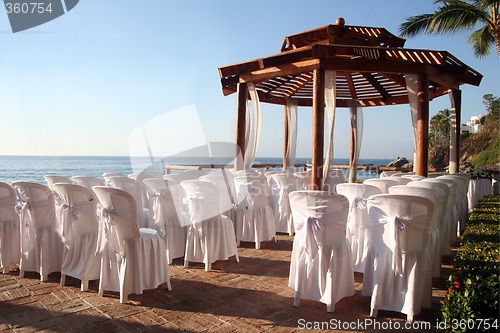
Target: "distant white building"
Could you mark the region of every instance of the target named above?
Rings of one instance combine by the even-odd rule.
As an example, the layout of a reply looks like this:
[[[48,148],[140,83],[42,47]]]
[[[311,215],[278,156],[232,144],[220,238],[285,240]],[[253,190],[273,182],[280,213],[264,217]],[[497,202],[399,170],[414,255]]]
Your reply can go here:
[[[483,126],[480,122],[483,115],[478,115],[476,116],[472,116],[469,121],[467,121],[466,125],[462,125],[461,128],[461,132],[468,132],[472,134],[478,133],[482,130]]]

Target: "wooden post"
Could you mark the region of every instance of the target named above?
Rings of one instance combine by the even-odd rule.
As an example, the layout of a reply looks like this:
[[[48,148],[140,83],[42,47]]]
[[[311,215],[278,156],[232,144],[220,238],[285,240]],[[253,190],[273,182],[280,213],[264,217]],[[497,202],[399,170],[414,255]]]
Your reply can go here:
[[[428,73],[419,74],[418,83],[417,119],[417,131],[416,154],[416,174],[418,175],[427,177],[428,173],[428,138],[429,116],[429,93],[428,89],[429,85]]]
[[[237,104],[236,127],[236,143],[237,147],[235,163],[234,168],[236,171],[244,168],[244,164],[246,144],[245,140],[246,128],[246,115],[247,111],[248,91],[246,83],[238,83],[237,94]],[[241,153],[241,158],[238,158],[238,153]]]
[[[457,89],[450,89],[449,94],[450,99],[451,103],[451,115],[450,138],[449,165],[449,173],[454,174],[459,172],[460,148],[461,121],[461,90]]]
[[[289,132],[289,127],[288,129],[289,124],[288,113],[288,109],[287,105],[285,105],[284,110],[284,140],[283,161],[283,171],[285,171],[289,168],[288,162],[288,158],[287,158],[289,154],[288,148]]]
[[[324,118],[325,98],[324,94],[325,82],[325,69],[315,69],[313,73],[313,93],[312,114],[313,118],[312,125],[313,136],[312,141],[312,169],[311,180],[309,183],[309,189],[314,190],[320,190],[322,187],[323,163],[324,157]]]

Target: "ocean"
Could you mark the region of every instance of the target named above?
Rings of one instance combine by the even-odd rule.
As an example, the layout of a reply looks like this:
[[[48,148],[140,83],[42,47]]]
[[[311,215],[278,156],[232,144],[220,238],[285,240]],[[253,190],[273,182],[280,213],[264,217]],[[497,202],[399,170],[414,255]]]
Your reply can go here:
[[[164,165],[171,164],[227,164],[231,161],[214,160],[198,158],[176,157],[165,160],[158,161],[152,166],[148,157],[132,158],[125,156],[0,156],[0,181],[9,184],[14,181],[27,181],[45,184],[44,175],[53,174],[69,177],[79,175],[96,177],[101,178],[103,173],[108,172],[118,173],[126,175],[143,170],[146,168],[153,168],[157,170],[164,170]],[[361,159],[359,165],[386,166],[391,160],[387,159]],[[255,159],[255,164],[278,164],[282,163],[282,157],[261,158]],[[358,179],[376,178],[380,177],[377,172],[363,171],[358,171]],[[297,158],[296,164],[304,164],[311,163],[311,158]],[[335,165],[348,165],[348,159],[335,159]],[[346,177],[348,176],[347,170],[344,170]]]

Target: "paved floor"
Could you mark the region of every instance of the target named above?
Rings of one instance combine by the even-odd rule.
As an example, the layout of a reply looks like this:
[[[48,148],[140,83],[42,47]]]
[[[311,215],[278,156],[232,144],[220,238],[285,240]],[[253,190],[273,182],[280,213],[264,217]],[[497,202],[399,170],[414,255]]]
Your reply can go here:
[[[106,292],[103,298],[97,295],[98,281],[90,282],[90,291],[84,292],[79,291],[79,281],[68,277],[66,287],[59,286],[59,273],[50,274],[48,282],[40,282],[37,273],[26,273],[25,278],[18,278],[18,271],[0,275],[0,330],[4,332],[138,332],[142,331],[163,332],[292,332],[315,331],[368,332],[387,332],[390,328],[405,327],[405,316],[396,312],[380,311],[375,321],[369,318],[370,297],[360,296],[362,274],[355,274],[356,294],[337,303],[333,314],[326,312],[326,305],[316,302],[303,300],[299,308],[293,308],[293,292],[287,288],[290,253],[292,246],[292,237],[279,235],[276,242],[263,242],[261,250],[255,250],[252,243],[242,243],[239,250],[240,262],[236,263],[234,258],[214,263],[210,272],[206,272],[201,264],[192,263],[187,269],[182,266],[171,266],[172,291],[168,291],[164,285],[140,295],[130,295],[128,304],[120,304],[118,294]],[[433,280],[433,305],[431,309],[425,309],[415,318],[418,328],[399,330],[409,332],[438,332],[436,325],[440,317],[440,301],[446,293],[446,278]],[[452,256],[447,256],[442,267],[443,276],[447,277],[451,269]],[[322,325],[323,330],[306,330],[307,325]]]

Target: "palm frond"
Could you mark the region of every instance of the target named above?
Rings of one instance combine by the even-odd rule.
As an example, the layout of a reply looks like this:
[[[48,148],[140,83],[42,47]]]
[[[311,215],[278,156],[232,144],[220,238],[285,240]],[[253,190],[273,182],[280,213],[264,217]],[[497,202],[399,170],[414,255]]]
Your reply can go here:
[[[482,58],[490,54],[490,49],[495,43],[495,39],[488,27],[484,27],[480,29],[473,32],[468,39],[468,43],[473,46],[475,55],[479,58]]]
[[[489,21],[489,17],[485,12],[470,4],[460,1],[449,3],[441,7],[435,12],[427,30],[428,33],[441,34],[466,30],[473,28],[478,21],[483,22],[487,24]]]
[[[399,28],[400,36],[404,37],[407,36],[414,36],[422,32],[426,31],[432,19],[433,14],[424,14],[415,16],[408,18],[406,22],[402,23]]]

